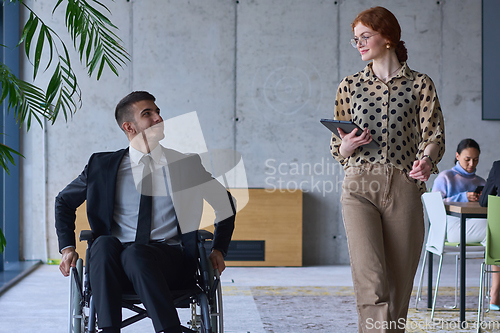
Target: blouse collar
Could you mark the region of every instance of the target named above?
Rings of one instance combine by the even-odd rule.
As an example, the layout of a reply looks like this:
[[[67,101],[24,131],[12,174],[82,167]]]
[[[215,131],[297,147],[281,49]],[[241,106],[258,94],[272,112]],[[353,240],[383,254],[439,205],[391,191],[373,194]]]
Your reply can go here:
[[[410,68],[408,66],[406,62],[402,62],[402,67],[398,72],[393,78],[396,78],[405,77],[410,80],[414,80],[414,75]],[[374,81],[378,79],[376,75],[374,73],[372,68],[373,64],[373,62],[371,62],[367,64],[367,65],[361,72],[361,76],[367,81]]]

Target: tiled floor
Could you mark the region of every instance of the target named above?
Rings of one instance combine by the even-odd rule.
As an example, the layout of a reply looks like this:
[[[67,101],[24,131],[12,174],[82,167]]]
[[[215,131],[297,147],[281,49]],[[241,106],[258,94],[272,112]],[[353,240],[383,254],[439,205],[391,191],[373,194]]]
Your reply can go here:
[[[344,333],[357,332],[357,318],[349,266],[320,266],[316,267],[284,268],[257,268],[229,267],[222,276],[225,332],[255,333],[260,332],[293,333],[314,331],[319,332],[340,332]],[[56,266],[43,265],[0,296],[0,333],[23,332],[54,333],[67,331],[68,279],[63,277]],[[458,317],[458,312],[438,312],[436,317],[442,321],[435,323],[430,322],[430,313],[424,309],[418,311],[413,308],[415,300],[412,296],[407,332],[472,332],[475,316],[474,312],[468,312],[469,330],[455,330],[453,324]],[[472,311],[477,305],[477,293],[479,281],[479,262],[469,261],[467,265],[468,306]],[[439,305],[453,301],[454,271],[454,262],[447,262],[445,266],[439,296]],[[154,332],[150,321],[146,319],[123,330],[123,332]],[[181,321],[186,322],[189,316],[188,310],[180,310]],[[488,320],[500,319],[496,314],[489,314]],[[500,323],[496,323],[498,330],[486,330],[491,332],[500,330]],[[425,299],[421,306],[426,304]]]

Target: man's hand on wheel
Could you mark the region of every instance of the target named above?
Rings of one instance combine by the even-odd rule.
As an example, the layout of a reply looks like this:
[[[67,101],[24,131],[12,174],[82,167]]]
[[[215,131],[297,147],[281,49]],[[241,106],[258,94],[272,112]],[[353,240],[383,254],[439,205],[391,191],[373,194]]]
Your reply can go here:
[[[220,274],[224,271],[226,266],[225,265],[224,258],[222,254],[219,250],[215,249],[214,248],[209,256],[210,261],[211,260],[214,270],[217,269],[219,270],[219,274]]]
[[[60,263],[59,268],[61,272],[65,277],[69,276],[71,267],[76,267],[76,263],[79,257],[78,253],[77,253],[73,247],[67,247],[69,248],[65,248],[62,252],[62,258]]]

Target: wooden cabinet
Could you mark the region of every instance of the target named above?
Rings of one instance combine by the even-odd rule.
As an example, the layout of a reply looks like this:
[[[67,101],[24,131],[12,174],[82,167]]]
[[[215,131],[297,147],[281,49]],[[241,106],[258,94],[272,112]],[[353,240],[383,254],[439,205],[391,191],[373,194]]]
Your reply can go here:
[[[264,241],[265,252],[264,261],[226,261],[227,266],[302,266],[302,191],[288,192],[272,191],[264,189],[248,189],[248,202],[244,208],[237,213],[232,241]],[[232,189],[231,192],[238,202],[246,202],[246,190]],[[210,209],[205,209],[202,219],[202,225],[210,224],[206,221],[213,221],[214,215]],[[205,229],[212,231],[213,227]]]

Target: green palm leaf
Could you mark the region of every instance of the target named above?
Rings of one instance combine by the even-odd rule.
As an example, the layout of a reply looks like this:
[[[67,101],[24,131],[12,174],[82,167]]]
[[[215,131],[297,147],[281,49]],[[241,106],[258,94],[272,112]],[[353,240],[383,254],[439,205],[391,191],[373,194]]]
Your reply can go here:
[[[41,67],[45,72],[51,70],[51,78],[45,91],[39,87],[35,94],[34,87],[4,70],[0,72],[0,80],[3,86],[1,101],[8,99],[9,105],[14,111],[18,122],[26,122],[29,128],[34,118],[39,124],[43,124],[42,119],[46,117],[52,124],[62,111],[65,120],[76,111],[81,104],[81,92],[78,86],[77,78],[72,69],[70,56],[65,44],[56,32],[43,22],[41,18],[21,0],[13,0],[9,2],[19,2],[29,11],[30,15],[23,29],[18,46],[24,44],[24,52],[33,66],[33,79],[37,78]],[[115,75],[119,75],[118,68],[130,61],[129,55],[121,44],[122,42],[114,32],[117,28],[102,11],[110,13],[109,9],[99,1],[73,0],[59,0],[54,7],[53,14],[61,6],[66,4],[65,15],[65,22],[75,49],[79,55],[79,59],[87,68],[89,77],[97,70],[98,81],[106,68],[110,69]],[[47,47],[49,48],[48,59],[42,60],[42,55]],[[43,67],[42,61],[47,61]]]
[[[13,154],[17,155],[22,156],[22,155],[13,149],[5,145],[1,144],[0,145],[0,167],[2,167],[9,174],[9,170],[8,166],[7,161],[14,164],[14,159]],[[6,245],[6,240],[3,233],[2,229],[0,227],[0,253],[3,253]]]
[[[44,23],[42,19],[29,7],[21,0],[3,1],[4,5],[10,3],[19,3],[29,11],[29,17],[23,28],[20,40],[16,47],[20,47],[24,44],[23,48],[28,60],[33,66],[33,80],[41,72],[51,71],[49,83],[45,89],[34,85],[15,76],[7,66],[0,62],[0,103],[6,103],[10,112],[14,112],[15,120],[21,125],[26,122],[28,130],[34,120],[42,127],[45,119],[53,124],[61,112],[66,120],[81,106],[81,94],[76,75],[72,69],[70,55],[64,42],[54,30]],[[86,66],[89,77],[97,70],[97,81],[101,77],[105,69],[109,68],[118,77],[118,69],[131,60],[116,32],[117,28],[106,15],[110,13],[109,9],[99,1],[75,0],[58,0],[53,9],[52,13],[65,4],[65,23],[72,40],[73,46],[78,53],[80,62]],[[9,163],[14,163],[14,155],[23,156],[9,147],[0,144],[0,167],[8,172]],[[0,228],[0,252],[4,251],[6,240]],[[47,47],[49,48],[47,61],[42,57]]]
[[[3,253],[6,245],[6,240],[3,233],[2,229],[0,227],[0,252]]]

